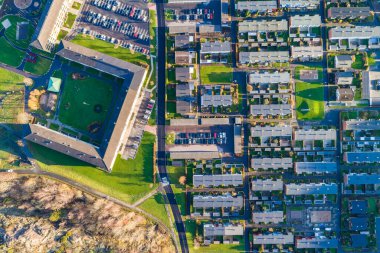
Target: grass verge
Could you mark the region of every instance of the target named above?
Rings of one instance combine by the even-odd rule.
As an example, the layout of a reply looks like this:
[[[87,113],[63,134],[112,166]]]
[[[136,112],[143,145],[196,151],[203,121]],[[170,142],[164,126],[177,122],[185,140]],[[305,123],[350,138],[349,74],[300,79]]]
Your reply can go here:
[[[146,200],[141,204],[138,207],[142,209],[151,214],[163,222],[166,226],[170,228],[171,227],[167,212],[166,212],[164,199],[161,193],[156,193],[155,195]]]
[[[154,189],[157,185],[153,184],[153,147],[155,140],[155,135],[145,132],[143,136],[141,144],[134,160],[124,160],[118,157],[111,173],[104,172],[85,163],[57,152],[38,145],[30,143],[29,146],[34,157],[42,169],[65,177],[76,181],[103,193],[129,203],[133,203],[147,194]]]
[[[26,62],[23,70],[36,75],[42,75],[46,73],[49,70],[52,63],[53,62],[49,59],[44,58],[42,57],[38,57],[36,63]]]
[[[85,35],[77,35],[71,42],[75,43],[77,44],[94,50],[111,56],[125,61],[144,66],[148,66],[150,62],[145,55],[135,52],[131,51],[128,49],[120,47],[116,47],[114,44],[110,43],[97,39],[95,39]]]
[[[318,120],[323,119],[324,115],[324,88],[322,84],[315,84],[298,81],[296,84],[296,107],[297,119],[302,120]]]
[[[201,78],[202,84],[215,84],[226,83],[230,83],[234,80],[232,80],[233,76],[233,69],[230,67],[226,65],[202,65],[201,68],[201,72],[200,76]]]

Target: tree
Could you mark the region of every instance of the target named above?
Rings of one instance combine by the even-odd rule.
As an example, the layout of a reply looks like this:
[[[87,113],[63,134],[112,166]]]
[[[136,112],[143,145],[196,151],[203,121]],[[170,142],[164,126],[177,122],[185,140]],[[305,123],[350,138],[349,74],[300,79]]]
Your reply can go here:
[[[249,84],[248,83],[246,89],[247,87],[247,92],[250,93],[253,91],[253,86]]]
[[[167,134],[166,137],[166,144],[171,145],[169,144],[174,144],[175,140],[175,133],[173,132],[171,132]]]
[[[34,82],[31,78],[25,78],[24,77],[23,82],[26,86],[31,86],[35,83]]]
[[[185,185],[186,183],[186,176],[182,176],[179,178],[179,182],[181,185]]]

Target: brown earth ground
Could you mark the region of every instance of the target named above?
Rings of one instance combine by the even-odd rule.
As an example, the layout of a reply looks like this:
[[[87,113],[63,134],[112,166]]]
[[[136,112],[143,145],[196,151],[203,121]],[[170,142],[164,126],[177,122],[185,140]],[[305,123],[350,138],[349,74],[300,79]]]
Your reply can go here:
[[[176,252],[170,237],[165,231],[141,214],[121,207],[105,199],[99,199],[63,184],[44,177],[18,176],[12,173],[0,173],[0,252],[109,252]]]

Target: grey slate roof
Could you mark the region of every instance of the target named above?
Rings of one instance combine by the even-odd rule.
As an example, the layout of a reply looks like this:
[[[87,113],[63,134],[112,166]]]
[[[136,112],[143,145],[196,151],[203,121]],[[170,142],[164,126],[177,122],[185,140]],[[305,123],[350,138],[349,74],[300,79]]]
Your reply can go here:
[[[352,242],[351,246],[355,248],[363,248],[367,247],[368,243],[368,235],[364,234],[351,234],[351,240]]]
[[[327,129],[329,130],[319,129],[318,130],[312,129],[308,130],[304,129],[296,129],[294,133],[294,140],[336,140],[336,130],[334,129]]]
[[[239,1],[237,4],[237,9],[240,10],[248,10],[254,12],[266,12],[268,9],[269,11],[277,8],[277,1],[271,0],[269,1]]]
[[[335,67],[338,68],[351,68],[352,63],[354,62],[353,60],[353,56],[351,55],[336,55],[335,58]]]
[[[242,196],[238,196],[234,197],[228,194],[224,194],[226,195],[210,195],[206,196],[198,195],[193,196],[193,207],[196,208],[232,208],[232,207],[241,209],[243,206],[243,198]]]
[[[368,201],[366,200],[353,200],[349,201],[349,208],[350,214],[366,214],[368,211]]]
[[[369,26],[358,26],[354,27],[336,27],[329,30],[329,39],[347,39],[351,38],[362,39],[379,38],[380,36],[380,26],[371,27]]]
[[[290,104],[271,104],[269,105],[250,105],[250,114],[255,115],[261,115],[265,116],[272,115],[282,115],[282,116],[291,114],[292,113],[291,106]]]
[[[32,46],[42,50],[48,51],[48,49],[44,46],[46,45],[51,34],[52,33],[57,16],[63,4],[66,0],[48,0],[45,5],[44,10],[41,14],[37,27],[36,26],[35,32],[32,38],[32,42],[31,44]]]
[[[351,173],[349,174],[345,174],[344,177],[344,183],[348,185],[355,185],[374,184],[380,184],[380,174],[373,174],[361,173],[359,174],[355,173]]]
[[[244,233],[244,229],[243,225],[239,224],[238,225],[226,224],[204,224],[203,227],[203,234],[205,237],[220,236],[236,236],[243,235]]]
[[[296,162],[295,165],[295,172],[298,174],[307,173],[305,174],[318,173],[336,173],[337,169],[337,165],[336,162]]]
[[[348,163],[378,163],[380,160],[380,152],[346,152],[344,153],[345,161]]]
[[[291,54],[292,58],[305,58],[309,57],[314,58],[318,58],[323,56],[323,50],[322,46],[303,46],[295,47],[297,46],[292,46],[291,49]]]
[[[255,83],[262,84],[274,84],[283,83],[285,84],[290,82],[290,73],[288,72],[275,72],[271,73],[267,72],[254,72],[248,74],[248,82],[251,84],[257,84]]]
[[[377,120],[349,120],[344,122],[344,129],[347,130],[380,130],[380,122]]]
[[[196,22],[178,22],[180,23],[174,22],[170,22],[169,24],[168,22],[169,34],[183,34],[196,33]]]
[[[259,169],[265,169],[263,170],[272,169],[278,169],[282,168],[285,169],[289,169],[293,168],[293,165],[292,158],[252,158],[251,161],[251,167],[256,170]]]
[[[184,49],[189,47],[190,43],[194,41],[194,37],[190,35],[176,35],[175,38],[175,46],[176,48],[180,48]]]
[[[291,183],[285,185],[286,193],[286,195],[306,195],[327,194],[337,194],[338,189],[337,184],[333,183],[329,184],[321,183],[317,184],[313,183],[307,184],[297,184]]]
[[[237,154],[241,154],[242,152],[243,141],[242,140],[242,129],[241,125],[234,125],[234,153]]]
[[[297,8],[309,8],[313,9],[320,5],[320,1],[318,0],[279,0],[279,3],[280,7]]]
[[[361,231],[368,229],[368,224],[369,220],[368,217],[350,217],[349,220],[349,226],[350,230]]]
[[[57,55],[68,60],[79,63],[85,66],[93,68],[98,70],[124,79],[121,89],[121,93],[118,98],[122,107],[115,110],[112,114],[104,135],[100,146],[98,150],[100,158],[102,157],[104,164],[101,168],[111,169],[118,153],[120,142],[123,138],[125,133],[125,128],[132,116],[132,112],[136,98],[145,78],[147,71],[143,68],[138,66],[95,51],[63,40],[59,48]],[[52,137],[61,138],[61,136],[53,135],[50,137]],[[63,142],[59,140],[58,142]]]
[[[177,99],[176,102],[176,112],[180,114],[188,114],[192,112],[193,105],[191,101],[185,100],[181,100]]]
[[[231,43],[227,41],[221,42],[222,41],[217,41],[213,42],[207,41],[208,42],[201,43],[201,49],[200,53],[203,54],[211,54],[226,53],[230,53],[231,51]]]
[[[279,179],[275,180],[267,179],[264,180],[260,179],[256,179],[251,181],[251,190],[254,191],[282,191],[283,189],[283,181]]]
[[[302,16],[300,15],[290,16],[290,22],[289,27],[317,27],[321,26],[322,21],[321,20],[321,16],[319,15],[304,15]]]
[[[283,222],[284,218],[284,214],[283,211],[271,211],[267,212],[254,212],[252,213],[252,217],[253,223],[259,224],[257,223],[263,223],[267,224],[270,223],[277,224]]]
[[[276,62],[288,62],[289,60],[289,51],[262,51],[258,52],[239,52],[239,62],[243,64],[251,63],[255,63]]]
[[[262,244],[266,245],[273,244],[279,244],[283,245],[287,244],[291,245],[294,244],[294,235],[291,233],[286,234],[276,233],[270,233],[272,234],[267,234],[253,235],[253,244]]]
[[[288,29],[288,23],[286,19],[283,19],[278,21],[276,20],[259,20],[243,21],[238,24],[239,33],[252,32],[259,32],[280,31],[287,31]]]
[[[212,107],[223,106],[231,106],[233,101],[232,100],[232,95],[211,95],[205,94],[201,96],[201,106],[203,107],[214,106]]]
[[[83,161],[93,165],[100,168],[106,169],[107,167],[102,158],[99,154],[98,148],[90,144],[52,130],[43,126],[36,124],[29,124],[29,134],[24,138],[27,140],[40,145],[67,155]]]
[[[304,238],[296,239],[296,248],[303,249],[309,248],[310,249],[325,248],[323,249],[332,248],[338,248],[339,242],[337,238],[322,238],[315,237],[311,238]]]
[[[370,16],[370,8],[368,7],[332,7],[328,9],[328,18],[333,18],[331,19],[340,18],[365,18]]]
[[[380,71],[363,71],[362,74],[362,98],[364,99],[368,99],[370,103],[370,105],[376,105],[376,106],[380,105],[380,89],[378,88],[380,85]],[[379,32],[380,34],[380,29]]]
[[[193,175],[193,183],[194,187],[198,187],[202,186],[207,187],[228,186],[230,185],[235,186],[242,185],[243,183],[242,175],[240,174],[216,174],[212,175]]]
[[[281,136],[292,136],[292,127],[288,125],[284,125],[286,126],[273,126],[275,127],[268,126],[260,127],[262,126],[257,126],[251,127],[251,136],[254,137],[262,137]]]
[[[194,89],[194,85],[189,83],[181,83],[176,85],[176,97],[182,97],[191,96],[192,94],[192,90]]]

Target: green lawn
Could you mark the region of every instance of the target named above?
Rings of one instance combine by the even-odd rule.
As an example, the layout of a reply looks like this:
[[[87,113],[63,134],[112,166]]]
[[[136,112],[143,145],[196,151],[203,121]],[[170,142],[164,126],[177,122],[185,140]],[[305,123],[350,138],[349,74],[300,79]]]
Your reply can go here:
[[[20,155],[20,151],[17,145],[17,142],[18,138],[7,130],[1,127],[0,128],[0,168],[5,169],[17,169],[24,168],[24,166],[20,166],[20,161],[19,163],[18,156]]]
[[[232,68],[226,65],[202,65],[201,68],[201,73],[200,77],[201,77],[202,84],[215,84],[226,83],[230,83],[234,80],[232,80],[233,76],[232,72],[233,70]]]
[[[24,97],[24,86],[23,81],[24,77],[13,72],[0,68],[0,102],[1,100],[0,109],[0,123],[17,123],[17,115],[23,111]]]
[[[161,193],[158,193],[146,200],[140,205],[138,207],[153,215],[163,222],[166,226],[170,228],[170,223],[167,212],[166,212],[164,199]]]
[[[81,6],[82,5],[78,2],[74,2],[72,6],[73,9],[79,10]]]
[[[75,21],[76,17],[76,15],[74,14],[69,12],[67,16],[66,20],[63,26],[67,28],[70,28],[71,29]]]
[[[365,61],[363,55],[364,54],[359,54],[355,55],[355,60],[352,64],[351,67],[354,69],[365,69],[364,64],[365,66]]]
[[[150,45],[151,54],[155,54],[156,50],[156,29],[157,25],[156,18],[156,11],[154,10],[149,10],[150,22],[149,30],[150,34]]]
[[[57,37],[57,40],[60,41],[69,33],[65,30],[60,30],[60,31]]]
[[[113,95],[113,86],[108,82],[91,77],[87,77],[82,80],[73,80],[69,73],[64,82],[64,87],[59,110],[59,120],[63,123],[67,124],[75,128],[88,131],[88,126],[96,122],[102,124],[105,120],[108,114],[109,108],[111,104]],[[101,105],[101,110],[98,114],[94,109],[95,105]]]
[[[20,65],[24,57],[25,53],[12,47],[6,40],[4,37],[1,37],[0,40],[0,62],[4,63],[8,65],[16,67]]]
[[[23,70],[36,75],[42,75],[46,73],[49,70],[52,63],[52,61],[48,59],[38,56],[36,63],[26,62]]]
[[[8,19],[11,23],[11,27],[8,28],[5,32],[6,37],[15,45],[25,49],[28,48],[29,45],[31,41],[32,36],[34,32],[34,28],[29,22],[28,29],[28,34],[27,39],[23,40],[16,40],[17,21],[18,22],[20,22],[29,21],[25,19],[18,16],[10,15],[3,17],[0,21],[0,23],[5,20]]]
[[[128,49],[119,47],[116,49],[115,45],[98,39],[93,39],[88,36],[82,35],[77,35],[71,42],[78,44],[83,46],[97,51],[111,56],[128,62],[134,63],[139,65],[148,66],[149,62],[150,62],[145,55],[135,52],[133,52]]]
[[[155,135],[145,132],[143,136],[141,144],[134,160],[124,160],[118,157],[111,173],[104,172],[76,159],[69,157],[65,155],[32,143],[29,144],[31,152],[36,159],[43,170],[55,173],[76,181],[80,183],[116,198],[129,203],[133,203],[144,196],[156,187],[153,183],[153,147],[155,139]]]
[[[214,253],[227,253],[236,252],[236,253],[245,251],[244,243],[242,239],[239,245],[229,244],[224,244],[205,246],[201,246],[198,248],[194,248],[194,242],[197,226],[195,221],[193,220],[188,220],[185,222],[187,242],[188,240],[189,251],[195,253],[195,252]],[[198,234],[203,234],[201,230],[201,226],[202,225],[198,226]]]
[[[176,102],[167,102],[167,113],[170,113],[175,114],[176,112]]]
[[[297,119],[302,120],[318,120],[323,119],[324,115],[324,89],[322,84],[314,84],[298,81],[296,84],[296,105]]]

